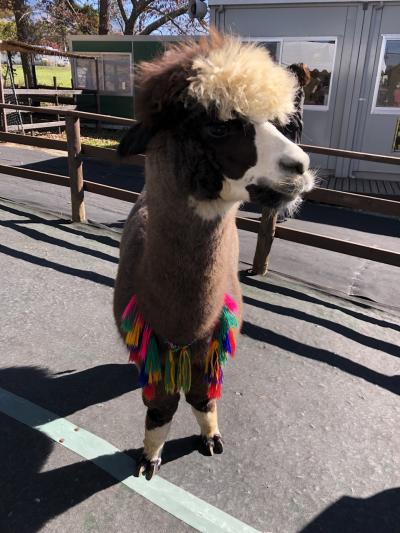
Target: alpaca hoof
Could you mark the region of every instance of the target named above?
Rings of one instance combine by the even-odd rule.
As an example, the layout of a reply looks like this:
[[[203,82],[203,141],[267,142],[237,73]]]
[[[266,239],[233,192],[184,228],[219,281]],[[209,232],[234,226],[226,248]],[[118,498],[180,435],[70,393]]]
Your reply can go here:
[[[161,464],[161,457],[154,460],[149,460],[143,455],[138,462],[137,466],[136,477],[140,477],[141,475],[145,476],[146,480],[151,480],[154,475],[160,470]]]
[[[217,434],[212,437],[206,438],[208,437],[202,436],[203,444],[207,456],[212,456],[215,454],[221,454],[223,451],[223,441],[221,435]]]

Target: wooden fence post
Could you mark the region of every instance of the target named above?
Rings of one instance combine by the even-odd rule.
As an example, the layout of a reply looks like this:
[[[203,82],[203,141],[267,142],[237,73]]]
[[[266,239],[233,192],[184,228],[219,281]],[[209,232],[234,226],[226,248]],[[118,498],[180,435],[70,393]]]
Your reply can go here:
[[[274,238],[277,218],[277,214],[266,208],[262,209],[262,216],[258,233],[256,249],[253,261],[253,267],[251,273],[254,275],[267,275],[268,267],[269,256]]]
[[[73,222],[84,222],[86,219],[84,199],[83,165],[81,151],[80,128],[80,122],[79,118],[72,116],[66,116],[66,123],[67,144],[68,152],[68,166],[70,181],[71,196],[72,218]]]
[[[8,130],[7,125],[7,116],[6,111],[4,108],[0,108],[0,129],[6,133],[7,133]],[[0,103],[5,103],[4,92],[4,85],[2,71],[1,58],[0,61]]]

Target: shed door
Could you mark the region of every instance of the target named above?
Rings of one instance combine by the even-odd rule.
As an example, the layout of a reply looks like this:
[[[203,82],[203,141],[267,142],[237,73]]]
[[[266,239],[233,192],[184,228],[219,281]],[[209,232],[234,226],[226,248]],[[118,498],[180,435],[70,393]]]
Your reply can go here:
[[[395,137],[400,116],[400,4],[396,5],[374,6],[372,12],[371,32],[373,36],[369,43],[366,56],[364,75],[364,81],[361,94],[354,148],[365,152],[400,156],[399,147]],[[399,167],[395,166],[364,162],[354,161],[351,166],[352,175],[373,178],[400,179]]]

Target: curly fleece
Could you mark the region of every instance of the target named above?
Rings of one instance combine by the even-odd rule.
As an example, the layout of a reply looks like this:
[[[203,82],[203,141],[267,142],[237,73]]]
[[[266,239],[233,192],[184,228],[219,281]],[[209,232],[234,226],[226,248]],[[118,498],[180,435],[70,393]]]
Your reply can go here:
[[[254,122],[278,119],[282,123],[294,111],[293,102],[296,82],[294,77],[282,67],[274,63],[267,50],[252,43],[243,43],[233,37],[225,37],[222,46],[211,50],[208,55],[195,58],[193,62],[193,68],[197,74],[189,78],[190,84],[187,92],[206,108],[216,105],[220,119],[229,120],[236,114],[243,115]]]
[[[221,35],[213,29],[208,38],[203,38],[198,42],[189,40],[174,46],[161,57],[151,62],[145,62],[140,65],[137,73],[139,89],[138,104],[138,119],[143,121],[146,125],[151,125],[156,116],[166,111],[173,102],[197,101],[206,109],[216,109],[220,120],[228,120],[239,115],[255,122],[274,120],[285,123],[294,109],[294,97],[296,89],[296,78],[285,69],[274,62],[265,48],[253,43],[245,43],[231,36]]]

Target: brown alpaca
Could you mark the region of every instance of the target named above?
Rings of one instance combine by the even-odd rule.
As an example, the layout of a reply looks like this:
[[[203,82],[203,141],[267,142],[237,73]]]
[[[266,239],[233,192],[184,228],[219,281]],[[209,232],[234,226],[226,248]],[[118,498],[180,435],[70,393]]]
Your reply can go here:
[[[251,199],[275,209],[296,201],[302,193],[312,187],[313,179],[308,170],[309,160],[302,150],[283,137],[269,121],[283,121],[292,111],[296,82],[284,69],[273,63],[265,50],[213,32],[210,38],[182,44],[170,50],[159,59],[142,65],[139,71],[138,123],[127,133],[120,146],[121,155],[146,153],[146,186],[126,223],[121,242],[119,268],[115,288],[114,311],[116,321],[122,336],[121,318],[133,295],[137,296],[137,307],[154,334],[161,361],[161,375],[165,377],[168,346],[187,347],[190,353],[191,384],[185,394],[199,425],[205,447],[209,454],[222,453],[223,445],[218,426],[216,400],[212,397],[204,377],[205,361],[213,334],[220,323],[226,293],[237,302],[236,316],[240,327],[242,316],[242,300],[238,277],[239,243],[235,219],[239,203]],[[154,387],[152,398],[143,396],[147,409],[143,456],[138,469],[150,479],[161,463],[161,452],[180,397],[179,386],[167,393],[162,379]]]

